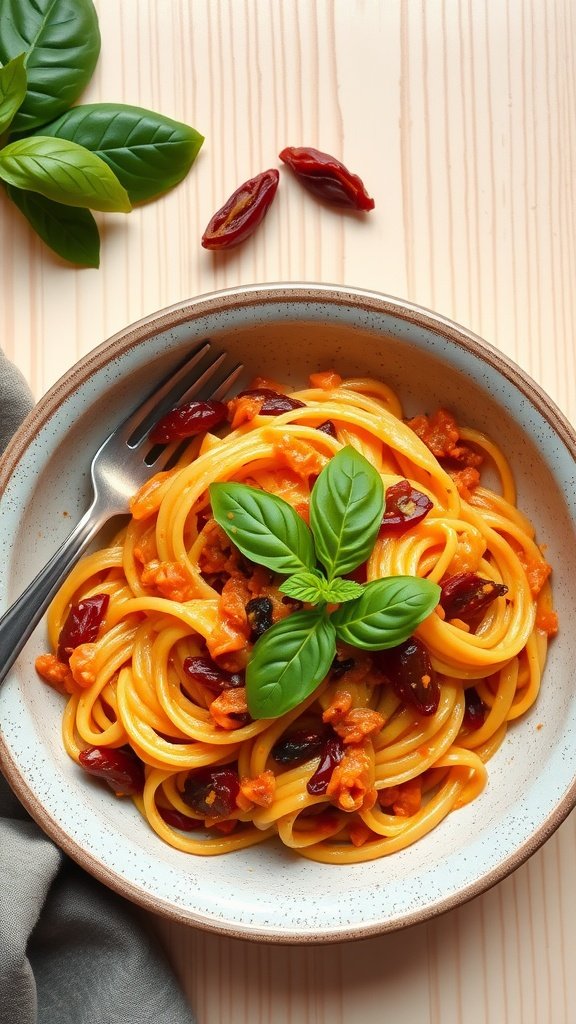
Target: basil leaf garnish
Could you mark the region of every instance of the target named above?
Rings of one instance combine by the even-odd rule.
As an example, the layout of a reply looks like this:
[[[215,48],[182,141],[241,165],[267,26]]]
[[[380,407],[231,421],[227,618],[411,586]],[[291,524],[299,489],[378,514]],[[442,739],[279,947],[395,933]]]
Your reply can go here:
[[[310,505],[310,523],[314,537],[317,556],[325,567],[329,578],[346,575],[367,559],[372,550],[381,524],[384,501],[384,492],[381,477],[368,460],[353,448],[349,446],[344,448],[331,459],[319,475],[312,491]]]
[[[252,718],[257,719],[277,717],[289,711],[309,696],[328,673],[336,652],[335,631],[333,623],[322,607],[311,610],[296,612],[272,626],[256,642],[246,670],[246,688],[248,708]]]
[[[440,596],[440,587],[432,581],[410,576],[395,576],[373,581],[365,585],[362,596],[343,605],[330,617],[340,640],[365,650],[378,650],[396,646],[406,640],[413,632],[416,626],[431,613],[437,604]]]
[[[322,578],[319,574],[312,572],[300,572],[288,577],[279,588],[282,593],[296,600],[308,603],[318,603],[326,600],[324,593],[326,586],[326,580]]]
[[[97,225],[94,218],[88,209],[68,206],[48,199],[40,194],[7,186],[7,193],[13,202],[23,214],[45,244],[62,258],[76,265],[95,268],[99,266],[100,239]]]
[[[276,572],[286,575],[313,569],[315,563],[313,541],[310,530],[290,504],[277,496],[244,484],[232,482],[211,484],[209,489],[211,505],[214,518],[237,548],[248,558]]]
[[[20,54],[0,69],[0,135],[4,134],[11,124],[15,115],[22,103],[26,94],[27,86],[27,79],[24,61],[24,54]]]
[[[28,83],[27,93],[11,125],[13,132],[30,131],[56,118],[76,101],[92,77],[100,51],[100,35],[97,15],[92,0],[2,0],[0,22],[0,62],[5,65],[24,50]]]
[[[11,143],[0,150],[0,178],[16,187],[39,193],[49,199],[71,206],[86,207],[94,210],[128,212],[131,206],[127,193],[107,164],[97,156],[84,148],[66,140],[40,136],[31,136]]]
[[[360,584],[354,581],[337,577],[326,584],[325,593],[325,600],[331,603],[337,604],[350,601],[356,599],[363,593],[364,587]]]
[[[337,604],[357,598],[363,591],[363,586],[355,582],[338,577],[330,582],[318,572],[310,572],[308,573],[298,573],[289,577],[279,588],[281,592],[297,600],[312,603],[324,602]]]
[[[42,128],[42,134],[65,139],[76,143],[95,153],[108,164],[124,187],[133,203],[148,200],[175,186],[186,176],[200,149],[204,140],[202,135],[189,126],[144,108],[120,104],[104,103],[76,106],[52,123]]]

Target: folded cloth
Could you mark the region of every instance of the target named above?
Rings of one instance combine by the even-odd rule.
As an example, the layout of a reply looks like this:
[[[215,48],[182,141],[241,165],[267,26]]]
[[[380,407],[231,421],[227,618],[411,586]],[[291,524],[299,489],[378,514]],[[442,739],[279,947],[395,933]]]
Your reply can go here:
[[[0,775],[0,1024],[117,1024],[195,1024],[193,1016],[166,959],[132,905],[102,886],[69,860],[31,820]],[[32,396],[21,374],[0,351],[0,452],[4,450],[14,430],[32,407]]]

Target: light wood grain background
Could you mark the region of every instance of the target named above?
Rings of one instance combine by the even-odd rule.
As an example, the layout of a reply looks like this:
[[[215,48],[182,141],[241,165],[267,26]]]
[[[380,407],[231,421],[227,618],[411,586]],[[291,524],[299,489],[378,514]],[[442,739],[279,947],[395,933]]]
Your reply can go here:
[[[84,101],[120,101],[148,107],[193,124],[207,139],[190,177],[171,194],[130,214],[98,218],[104,232],[101,270],[70,270],[46,252],[17,214],[2,203],[2,244],[0,248],[0,340],[40,396],[72,363],[121,327],[159,308],[201,292],[246,283],[287,280],[322,281],[368,287],[429,306],[467,326],[511,356],[540,383],[574,423],[576,419],[576,188],[576,1],[569,0],[96,0],[103,38],[102,56]],[[429,924],[359,943],[301,949],[245,943],[154,920],[201,1024],[369,1024],[398,1019],[419,1024],[569,1024],[576,1021],[576,885],[576,823],[573,815],[528,863],[482,898]],[[242,248],[218,258],[200,248],[200,236],[210,216],[240,182],[267,167],[278,166],[277,154],[284,145],[312,145],[336,154],[361,175],[376,201],[376,211],[363,219],[323,209],[285,172],[278,197],[259,233]]]

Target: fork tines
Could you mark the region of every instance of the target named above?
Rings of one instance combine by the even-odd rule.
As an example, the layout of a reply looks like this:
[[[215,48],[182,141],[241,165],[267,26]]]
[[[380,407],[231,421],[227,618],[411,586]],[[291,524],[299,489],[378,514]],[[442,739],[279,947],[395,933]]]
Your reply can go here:
[[[154,389],[135,411],[127,419],[122,426],[121,431],[128,447],[135,448],[147,437],[153,425],[165,414],[178,405],[196,398],[202,400],[223,398],[243,369],[242,364],[236,364],[230,369],[226,370],[224,366],[227,356],[225,352],[215,356],[209,356],[211,345],[207,339],[194,348]]]

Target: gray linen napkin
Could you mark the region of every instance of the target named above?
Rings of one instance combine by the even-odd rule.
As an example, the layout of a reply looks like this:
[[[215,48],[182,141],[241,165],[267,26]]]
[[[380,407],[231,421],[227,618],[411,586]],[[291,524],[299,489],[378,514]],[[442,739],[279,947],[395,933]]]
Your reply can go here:
[[[31,820],[0,775],[0,1024],[127,1024],[194,1024],[194,1019],[168,963],[129,903],[99,884],[68,859]],[[0,350],[0,454],[33,403],[23,378]]]

